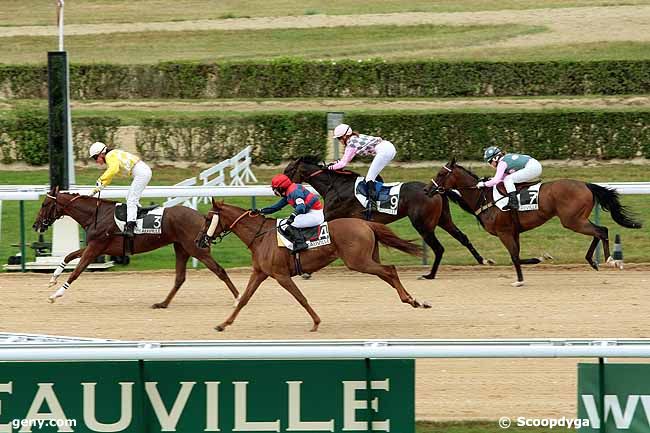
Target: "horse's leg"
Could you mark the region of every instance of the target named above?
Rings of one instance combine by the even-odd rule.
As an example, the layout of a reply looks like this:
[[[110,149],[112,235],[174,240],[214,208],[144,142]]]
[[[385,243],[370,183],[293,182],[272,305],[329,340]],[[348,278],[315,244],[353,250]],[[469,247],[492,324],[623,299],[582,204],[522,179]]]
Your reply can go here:
[[[174,286],[168,294],[163,302],[153,304],[152,308],[156,309],[161,308],[167,308],[170,303],[186,279],[186,272],[187,262],[189,258],[189,254],[178,242],[173,244],[176,257],[175,278]]]
[[[58,289],[54,293],[48,297],[49,302],[54,303],[56,299],[62,297],[65,292],[85,269],[103,250],[104,245],[91,242],[84,248],[79,262],[68,278],[66,282]]]
[[[235,299],[235,303],[239,301],[239,292],[232,282],[225,270],[215,261],[211,255],[209,250],[204,250],[194,247],[195,252],[191,254],[204,264],[216,275],[225,283]]]
[[[82,248],[71,253],[67,255],[55,270],[50,280],[49,279],[48,287],[54,286],[57,282],[58,277],[62,274],[65,269],[66,265],[71,261],[78,258],[82,255],[85,248]]]
[[[295,298],[308,313],[312,317],[313,325],[309,332],[317,332],[321,320],[317,313],[315,312],[309,304],[306,298],[290,277],[291,276],[285,275],[280,276],[276,276],[274,277],[278,282],[281,285]]]
[[[524,282],[519,255],[520,251],[519,237],[519,233],[516,231],[508,231],[504,232],[498,232],[497,234],[499,238],[504,245],[510,253],[511,259],[516,271],[517,275],[517,281],[511,284],[512,286],[517,287],[523,286]]]
[[[232,324],[242,308],[246,305],[254,293],[260,285],[269,275],[254,270],[249,279],[247,287],[239,300],[236,304],[234,310],[228,318],[222,323],[214,328],[218,331],[224,331],[226,327]]]
[[[434,279],[435,277],[444,252],[444,248],[435,235],[435,221],[425,222],[420,215],[408,215],[412,225],[418,232],[425,242],[432,250],[434,254],[434,262],[429,273],[418,278],[423,279]],[[379,263],[376,259],[375,261]]]
[[[423,275],[419,279],[434,279],[435,277],[444,253],[444,248],[440,242],[435,235],[435,233],[433,230],[430,232],[419,232],[422,237],[426,243],[432,250],[434,254],[434,260],[429,274]]]
[[[560,215],[560,219],[563,226],[575,232],[587,235],[593,237],[592,242],[585,256],[585,258],[592,268],[598,271],[598,265],[593,260],[593,254],[597,246],[599,240],[603,242],[604,254],[605,258],[609,261],[609,252],[608,230],[606,227],[596,225],[589,221],[586,216],[580,218],[576,220],[569,217],[562,218]]]
[[[438,225],[460,243],[468,249],[477,262],[479,264],[483,265],[488,264],[493,265],[494,261],[490,259],[484,259],[478,252],[468,238],[454,223],[451,217],[451,213],[447,198],[443,202],[443,208]]]
[[[415,308],[421,307],[430,308],[430,304],[426,302],[421,303],[411,296],[406,290],[402,284],[397,273],[395,266],[391,265],[383,265],[376,262],[366,255],[356,253],[354,254],[340,256],[344,263],[349,269],[360,272],[375,275],[385,281],[396,289],[401,301],[410,305]]]

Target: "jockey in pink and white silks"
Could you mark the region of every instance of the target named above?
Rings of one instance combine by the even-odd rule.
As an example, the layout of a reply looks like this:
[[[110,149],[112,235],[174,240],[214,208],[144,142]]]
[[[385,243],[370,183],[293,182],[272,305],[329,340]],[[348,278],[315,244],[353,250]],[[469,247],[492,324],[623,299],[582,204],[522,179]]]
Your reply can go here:
[[[505,153],[499,148],[495,146],[491,146],[486,149],[484,153],[484,161],[496,168],[495,176],[489,180],[484,182],[480,181],[475,185],[479,188],[486,187],[492,187],[501,182],[503,182],[509,198],[508,208],[515,210],[519,209],[515,184],[530,181],[539,177],[542,172],[542,166],[537,160],[527,155],[512,153]]]
[[[376,179],[382,169],[392,161],[396,154],[396,149],[392,143],[379,137],[361,134],[352,130],[350,126],[346,124],[340,124],[334,130],[334,137],[346,146],[344,154],[340,160],[328,165],[328,169],[333,170],[338,170],[344,168],[357,154],[362,155],[374,155],[374,158],[368,170],[365,180],[367,187],[369,201],[373,204],[377,199],[382,186],[382,182],[377,182]]]

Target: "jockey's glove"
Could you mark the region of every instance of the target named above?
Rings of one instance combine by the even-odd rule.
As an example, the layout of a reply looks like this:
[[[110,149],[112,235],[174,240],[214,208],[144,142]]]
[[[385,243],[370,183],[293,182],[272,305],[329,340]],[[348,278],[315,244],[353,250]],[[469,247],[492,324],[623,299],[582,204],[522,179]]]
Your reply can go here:
[[[328,163],[326,168],[329,170],[333,170],[333,166],[337,164],[341,160],[338,160],[331,162],[329,164]]]
[[[89,195],[92,196],[96,195],[101,189],[97,187],[95,187],[91,192]]]
[[[251,208],[250,210],[250,214],[253,215],[257,215],[261,214],[261,213],[260,209],[256,208]]]
[[[479,181],[476,185],[477,188],[481,188],[485,187],[485,183],[483,181]]]

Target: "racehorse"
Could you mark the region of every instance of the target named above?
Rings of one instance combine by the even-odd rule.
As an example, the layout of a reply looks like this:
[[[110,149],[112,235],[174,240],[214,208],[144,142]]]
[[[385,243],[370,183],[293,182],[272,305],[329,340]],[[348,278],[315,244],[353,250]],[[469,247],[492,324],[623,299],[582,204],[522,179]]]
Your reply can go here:
[[[494,264],[492,260],[483,258],[476,250],[465,234],[453,223],[448,200],[444,195],[439,194],[429,197],[424,193],[425,184],[420,182],[405,182],[402,187],[396,215],[377,212],[372,212],[372,221],[388,224],[408,216],[411,223],[434,253],[435,257],[431,270],[420,278],[434,280],[445,249],[435,235],[435,229],[438,225],[467,248],[479,264]],[[319,163],[318,158],[308,156],[292,161],[283,172],[294,182],[307,182],[312,185],[325,201],[325,221],[331,221],[340,218],[363,218],[364,208],[355,197],[355,182],[359,174],[349,171],[331,171]]]
[[[271,276],[293,296],[311,316],[313,323],[312,332],[316,331],[321,321],[291,277],[297,274],[293,259],[288,249],[279,247],[276,232],[276,219],[269,218],[238,207],[218,202],[213,199],[211,211],[206,215],[203,228],[196,240],[198,247],[206,247],[216,239],[221,240],[232,231],[252,251],[253,269],[247,287],[231,315],[214,329],[221,331],[233,323],[239,312],[248,302],[262,282]],[[421,255],[421,248],[412,242],[401,239],[388,228],[382,224],[347,218],[328,222],[331,243],[301,252],[303,270],[310,273],[319,270],[340,258],[350,270],[376,275],[396,289],[401,300],[415,308],[431,308],[427,302],[422,303],[411,296],[401,284],[395,267],[391,265],[382,265],[379,261],[378,243],[414,255]]]
[[[58,192],[58,188],[46,195],[32,229],[42,232],[64,215],[70,216],[86,230],[86,247],[69,253],[56,270],[49,283],[50,287],[55,285],[58,277],[70,261],[79,258],[79,262],[64,284],[48,298],[52,303],[62,295],[96,257],[103,254],[121,256],[125,250],[124,239],[114,220],[115,202],[87,196],[62,192]],[[203,217],[198,211],[182,206],[174,206],[165,210],[162,222],[162,231],[161,235],[147,234],[136,235],[133,240],[133,253],[137,254],[154,250],[173,243],[176,259],[176,273],[174,285],[164,301],[152,305],[152,308],[167,308],[186,278],[186,267],[189,256],[195,257],[203,263],[225,283],[236,300],[240,295],[226,272],[210,255],[210,250],[197,248],[194,241],[197,233],[201,230]]]
[[[569,179],[563,179],[543,183],[540,188],[538,198],[538,210],[533,210],[515,213],[502,211],[493,205],[492,188],[477,189],[476,185],[479,178],[469,170],[459,165],[453,159],[447,165],[443,166],[427,188],[427,194],[443,193],[452,189],[459,191],[458,204],[465,210],[474,214],[482,226],[491,234],[497,236],[508,250],[517,274],[517,280],[512,286],[521,286],[524,282],[521,267],[519,234],[540,226],[555,216],[559,217],[563,226],[575,232],[594,237],[585,257],[593,269],[598,270],[598,266],[593,260],[593,254],[600,240],[604,244],[604,254],[608,263],[616,263],[610,255],[607,227],[594,225],[588,218],[594,206],[599,203],[603,209],[610,212],[615,222],[624,227],[635,229],[641,228],[642,224],[634,220],[629,211],[620,202],[616,191],[593,184]]]

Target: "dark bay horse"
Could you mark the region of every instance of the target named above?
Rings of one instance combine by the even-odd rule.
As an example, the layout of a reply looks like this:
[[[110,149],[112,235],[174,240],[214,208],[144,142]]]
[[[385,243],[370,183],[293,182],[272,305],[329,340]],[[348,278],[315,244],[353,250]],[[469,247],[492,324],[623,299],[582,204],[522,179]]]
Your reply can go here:
[[[559,217],[563,226],[575,232],[587,235],[593,238],[585,257],[587,261],[597,271],[599,266],[593,261],[593,254],[599,241],[603,241],[605,257],[609,263],[616,263],[610,255],[608,233],[608,228],[594,224],[588,219],[594,206],[599,203],[603,209],[610,212],[614,221],[623,227],[637,229],[642,227],[641,223],[636,221],[627,209],[620,203],[617,192],[594,184],[568,179],[563,179],[542,183],[539,193],[539,209],[517,213],[505,212],[492,205],[492,188],[477,189],[476,185],[479,178],[474,174],[452,160],[440,170],[427,188],[427,193],[432,194],[454,189],[461,193],[457,203],[465,210],[476,215],[481,225],[491,234],[497,236],[508,250],[517,274],[517,281],[512,286],[522,286],[524,281],[521,267],[519,234],[523,232],[539,227],[555,216]]]
[[[245,243],[252,253],[253,271],[241,299],[230,316],[214,329],[221,331],[232,324],[240,311],[248,302],[262,282],[270,276],[286,289],[302,306],[312,318],[314,324],[310,331],[317,331],[321,320],[291,278],[296,272],[293,258],[288,249],[279,247],[276,232],[276,219],[264,217],[241,208],[213,200],[212,210],[206,215],[203,229],[196,240],[198,246],[206,247],[216,238],[220,239],[232,232]],[[396,289],[401,301],[415,308],[429,308],[430,304],[419,302],[406,291],[400,281],[395,267],[391,265],[382,265],[379,261],[378,243],[414,255],[421,255],[421,249],[418,245],[400,238],[384,225],[361,220],[347,218],[329,222],[330,244],[300,252],[304,272],[314,272],[323,268],[340,258],[350,270],[376,275]]]
[[[125,240],[114,221],[115,202],[82,195],[53,191],[44,199],[32,229],[43,232],[58,219],[66,215],[71,217],[85,229],[87,246],[67,255],[50,280],[50,286],[55,285],[58,277],[70,261],[79,258],[79,262],[64,284],[48,299],[53,302],[62,295],[96,257],[103,254],[121,256],[125,250],[124,244]],[[173,243],[176,259],[176,274],[174,286],[163,302],[154,304],[151,308],[167,308],[186,278],[186,265],[190,256],[195,257],[203,263],[225,283],[236,300],[239,296],[238,291],[223,268],[210,256],[210,250],[197,248],[195,244],[196,235],[201,229],[204,217],[197,211],[183,206],[174,206],[165,210],[162,225],[162,235],[144,234],[134,236],[132,253],[144,253]]]
[[[430,197],[424,192],[425,184],[421,182],[407,182],[402,185],[397,215],[373,212],[371,221],[388,224],[408,216],[411,223],[434,253],[435,257],[430,273],[421,277],[434,280],[445,249],[435,235],[435,226],[440,226],[469,250],[479,264],[493,264],[491,260],[483,258],[476,250],[465,234],[453,223],[447,197],[439,193]],[[291,162],[283,171],[293,182],[308,183],[312,185],[324,200],[326,221],[330,221],[340,218],[363,218],[364,208],[355,197],[354,190],[355,181],[359,174],[349,171],[332,171],[320,164],[316,157],[303,157]]]

